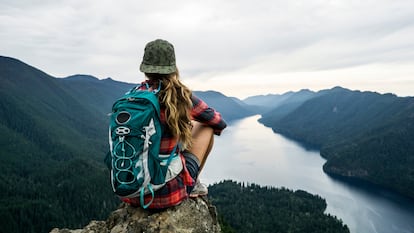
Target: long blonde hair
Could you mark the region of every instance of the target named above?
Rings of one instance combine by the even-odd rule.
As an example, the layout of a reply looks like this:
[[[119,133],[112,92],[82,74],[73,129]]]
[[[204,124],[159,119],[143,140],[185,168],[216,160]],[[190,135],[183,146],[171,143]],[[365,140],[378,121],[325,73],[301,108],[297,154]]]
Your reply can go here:
[[[152,81],[156,84],[158,80],[161,85],[161,89],[159,93],[159,99],[161,107],[165,107],[166,122],[171,134],[178,139],[181,144],[182,149],[187,149],[191,147],[192,139],[191,129],[192,129],[190,113],[192,106],[191,96],[192,94],[191,90],[184,85],[180,80],[178,70],[174,73],[166,74],[144,73]]]

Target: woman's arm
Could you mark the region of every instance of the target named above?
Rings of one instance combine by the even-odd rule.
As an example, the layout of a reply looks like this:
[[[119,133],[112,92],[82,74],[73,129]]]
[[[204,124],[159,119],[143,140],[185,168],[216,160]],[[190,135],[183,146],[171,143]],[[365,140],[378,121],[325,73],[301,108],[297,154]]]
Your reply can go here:
[[[191,113],[191,117],[195,120],[202,123],[206,124],[213,128],[214,132],[214,134],[219,135],[220,135],[223,129],[226,128],[227,124],[226,123],[223,119],[220,113],[216,111],[212,108],[207,105],[204,101],[194,95],[192,95],[191,100],[192,98],[193,107]]]

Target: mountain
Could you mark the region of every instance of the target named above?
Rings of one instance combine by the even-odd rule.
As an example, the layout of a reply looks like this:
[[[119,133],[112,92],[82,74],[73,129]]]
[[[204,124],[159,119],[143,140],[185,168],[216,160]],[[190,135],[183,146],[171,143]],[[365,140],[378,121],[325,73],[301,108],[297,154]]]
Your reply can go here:
[[[269,107],[266,112],[265,111],[262,115],[263,118],[267,118],[272,121],[278,120],[291,112],[302,104],[306,101],[316,96],[317,95],[316,93],[306,89],[296,92],[289,92],[285,94],[283,94],[281,99],[277,102],[277,104],[272,106],[271,108]]]
[[[0,220],[3,232],[46,232],[55,226],[70,226],[75,227],[85,224],[88,219],[104,217],[119,204],[113,195],[107,180],[108,174],[101,160],[107,150],[107,135],[106,116],[77,98],[63,82],[39,70],[13,58],[0,57],[0,79],[2,87],[0,91],[0,129],[2,133],[0,137],[0,190]]]
[[[249,116],[254,115],[254,112],[249,109],[246,105],[243,105],[241,101],[235,98],[230,98],[218,92],[212,91],[204,91],[206,92],[199,91],[195,91],[194,94],[200,98],[207,102],[207,104],[222,114],[223,118],[227,121],[231,121]]]
[[[254,114],[253,115],[258,113],[259,112],[257,108],[257,106],[253,106],[248,104],[236,97],[230,97],[230,99],[231,99],[239,105],[246,111],[250,114]]]
[[[270,106],[275,107],[281,102],[290,96],[294,92],[286,92],[288,93],[280,94],[275,94],[259,95],[247,97],[247,98],[242,101],[246,103],[246,104],[256,106]]]
[[[110,187],[107,168],[104,166],[103,159],[108,150],[107,136],[109,116],[113,102],[137,84],[118,82],[109,78],[101,80],[89,75],[75,75],[64,78],[56,78],[38,69],[13,58],[0,56],[0,131],[0,191],[0,222],[3,232],[47,232],[53,227],[67,227],[74,228],[83,226],[91,219],[103,219],[119,204]],[[211,107],[221,110],[225,119],[235,119],[245,116],[247,111],[232,99],[217,92],[199,93]]]
[[[290,91],[283,94],[273,94],[252,96],[247,98],[242,101],[256,111],[254,112],[264,115],[273,116],[276,114],[280,115],[282,114],[287,114],[291,110],[295,108],[305,101],[309,99],[314,97],[316,93],[307,89],[303,89],[297,92]],[[271,111],[278,108],[277,112],[275,111]]]
[[[277,132],[292,138],[320,148],[321,155],[328,159],[323,170],[329,174],[360,179],[392,189],[410,197],[414,197],[414,190],[409,187],[414,187],[414,127],[414,97],[398,97],[392,94],[386,94],[382,95],[374,92],[367,92],[353,91],[339,87],[318,92],[316,96],[306,101],[289,113],[280,117],[276,108],[274,111],[275,115],[264,115],[260,121]]]

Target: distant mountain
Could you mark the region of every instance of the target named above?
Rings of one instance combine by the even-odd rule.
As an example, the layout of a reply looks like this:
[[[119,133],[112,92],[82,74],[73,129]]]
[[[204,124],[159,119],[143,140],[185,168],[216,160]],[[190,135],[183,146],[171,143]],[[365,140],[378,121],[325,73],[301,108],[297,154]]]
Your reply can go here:
[[[255,114],[259,113],[258,112],[256,108],[255,107],[257,106],[253,106],[246,103],[242,100],[241,100],[238,98],[234,97],[230,97],[230,99],[231,99],[239,105],[244,109],[249,112]]]
[[[278,103],[284,100],[290,96],[294,92],[286,92],[288,93],[280,94],[275,94],[259,95],[247,97],[247,98],[242,101],[245,102],[247,104],[255,106],[271,106],[275,107],[279,104]]]
[[[257,113],[268,115],[281,114],[281,109],[278,110],[278,113],[272,112],[271,111],[284,105],[285,111],[284,109],[283,113],[287,113],[291,109],[296,107],[305,101],[309,99],[314,97],[316,93],[307,89],[302,89],[301,91],[295,92],[290,91],[283,94],[273,94],[252,96],[245,99],[242,101],[252,107],[255,107]]]
[[[297,140],[313,145],[321,149],[321,153],[327,160],[323,170],[330,174],[361,179],[393,189],[410,197],[414,197],[414,170],[414,97],[401,98],[391,94],[381,94],[370,92],[353,91],[339,87],[335,88],[318,92],[316,96],[304,102],[287,114],[278,114],[278,109],[273,110],[273,114],[265,115],[259,120],[277,132]]]
[[[277,120],[283,117],[291,112],[302,104],[306,101],[318,95],[316,93],[306,89],[300,91],[296,92],[289,92],[281,96],[283,98],[279,100],[277,104],[273,106],[273,107],[262,114],[263,118],[267,118],[273,121]]]
[[[199,91],[195,91],[194,94],[205,101],[210,106],[222,114],[223,118],[227,121],[231,121],[249,116],[254,115],[254,112],[250,110],[248,106],[244,105],[241,101],[235,98],[230,98],[218,92],[212,91],[204,91],[206,92]]]
[[[258,114],[262,114],[267,112],[275,108],[282,102],[288,98],[293,92],[288,92],[281,95],[282,94],[275,94],[261,95],[251,96],[243,100],[242,101],[249,106],[252,110]]]
[[[47,232],[53,227],[66,227],[75,228],[84,225],[91,219],[103,219],[119,204],[110,187],[107,170],[102,160],[108,150],[107,136],[108,124],[108,114],[114,101],[137,84],[118,82],[109,78],[101,80],[89,75],[75,75],[64,78],[55,78],[38,69],[13,58],[0,56],[0,134],[0,207],[0,223],[3,232]],[[233,99],[216,92],[196,92],[212,107],[222,112],[223,117],[229,121],[251,114]]]

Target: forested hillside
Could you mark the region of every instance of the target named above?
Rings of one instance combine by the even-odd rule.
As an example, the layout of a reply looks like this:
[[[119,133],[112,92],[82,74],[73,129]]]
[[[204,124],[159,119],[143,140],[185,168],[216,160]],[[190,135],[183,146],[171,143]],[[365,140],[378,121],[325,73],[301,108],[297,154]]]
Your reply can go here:
[[[391,94],[382,95],[372,92],[351,91],[340,87],[318,92],[316,97],[306,101],[292,111],[276,117],[269,115],[264,116],[260,121],[266,125],[271,127],[277,132],[292,138],[312,145],[321,149],[321,154],[328,160],[323,169],[330,174],[358,178],[393,189],[410,197],[414,197],[414,170],[414,98],[410,97],[401,98]]]
[[[107,180],[107,172],[101,161],[107,148],[106,139],[106,115],[80,101],[62,81],[54,78],[43,72],[11,58],[0,57],[0,78],[2,87],[0,91],[0,128],[1,132],[0,141],[0,190],[0,223],[2,227],[2,232],[47,232],[53,227],[79,227],[85,224],[92,218],[100,219],[105,217],[117,204]]]
[[[209,187],[209,196],[213,204],[217,206],[220,219],[222,219],[223,232],[228,233],[232,232],[243,233],[259,232],[262,233],[271,233],[275,232],[282,233],[336,233],[349,232],[348,227],[335,217],[328,214],[323,214],[327,207],[325,200],[318,196],[315,196],[301,190],[293,191],[283,188],[264,187],[254,184],[243,184],[230,181],[224,181]]]

